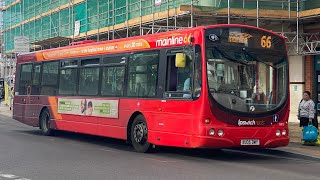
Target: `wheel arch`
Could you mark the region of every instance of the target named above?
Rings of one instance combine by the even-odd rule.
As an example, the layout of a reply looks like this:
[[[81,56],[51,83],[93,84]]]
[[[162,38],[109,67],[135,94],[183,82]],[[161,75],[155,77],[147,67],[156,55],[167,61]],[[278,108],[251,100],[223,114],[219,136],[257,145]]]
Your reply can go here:
[[[39,115],[38,116],[38,126],[40,129],[41,117],[41,116],[44,110],[47,110],[49,113],[51,118],[51,114],[49,108],[47,106],[43,106],[41,110],[40,111]]]
[[[131,128],[134,120],[137,116],[141,114],[141,115],[145,116],[139,111],[137,111],[133,113],[129,119],[127,126],[127,142],[131,144],[132,143],[131,140]]]

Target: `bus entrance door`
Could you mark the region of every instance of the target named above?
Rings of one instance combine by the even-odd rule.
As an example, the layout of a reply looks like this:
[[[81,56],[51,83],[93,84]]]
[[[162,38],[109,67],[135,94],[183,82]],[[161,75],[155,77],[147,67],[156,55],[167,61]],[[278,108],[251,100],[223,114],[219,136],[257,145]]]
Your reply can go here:
[[[31,85],[29,86],[27,86],[27,94],[24,98],[23,100],[24,102],[23,115],[23,120],[26,124],[27,123],[29,118],[30,118],[30,112],[31,96]]]

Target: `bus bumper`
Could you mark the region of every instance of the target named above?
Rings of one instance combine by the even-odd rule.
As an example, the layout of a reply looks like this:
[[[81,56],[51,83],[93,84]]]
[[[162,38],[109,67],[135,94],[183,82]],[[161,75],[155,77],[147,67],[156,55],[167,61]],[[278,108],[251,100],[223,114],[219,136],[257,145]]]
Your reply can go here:
[[[289,137],[280,137],[282,138],[271,139],[265,142],[264,147],[269,148],[277,147],[282,146],[287,146],[289,143]]]
[[[246,147],[254,147],[267,148],[271,148],[283,146],[287,146],[289,143],[289,137],[279,137],[271,139],[267,139],[267,140],[258,138],[260,141],[260,145],[246,146],[240,144],[241,139],[237,138],[233,139],[233,140],[226,138],[213,137],[203,136],[196,136],[192,138],[192,144],[193,148],[227,148]]]

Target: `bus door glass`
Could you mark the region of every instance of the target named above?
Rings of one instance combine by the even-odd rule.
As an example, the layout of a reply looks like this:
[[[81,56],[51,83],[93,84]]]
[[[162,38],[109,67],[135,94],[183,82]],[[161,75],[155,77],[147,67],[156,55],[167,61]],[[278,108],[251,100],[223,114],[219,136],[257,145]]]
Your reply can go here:
[[[39,112],[40,96],[39,98],[40,92],[40,83],[41,67],[41,63],[34,63],[32,69],[32,76],[31,87],[28,87],[27,92],[26,102],[24,112],[25,110],[25,120],[30,120],[31,123],[32,119],[37,118]]]
[[[31,64],[23,64],[20,69],[19,88],[18,94],[21,95],[18,97],[17,104],[16,108],[15,106],[15,111],[20,112],[17,115],[22,117],[23,121],[25,118],[24,119],[25,115],[26,105],[30,103],[30,99],[32,82],[32,69],[33,65]]]

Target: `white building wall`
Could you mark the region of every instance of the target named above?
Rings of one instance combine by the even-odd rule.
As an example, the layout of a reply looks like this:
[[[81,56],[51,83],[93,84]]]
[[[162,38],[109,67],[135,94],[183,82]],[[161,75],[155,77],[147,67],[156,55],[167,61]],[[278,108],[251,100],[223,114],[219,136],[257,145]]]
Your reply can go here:
[[[290,115],[289,122],[299,122],[297,119],[298,110],[298,106],[300,101],[302,97],[303,92],[305,89],[305,82],[304,61],[304,57],[302,56],[289,56],[289,66],[290,92]]]

